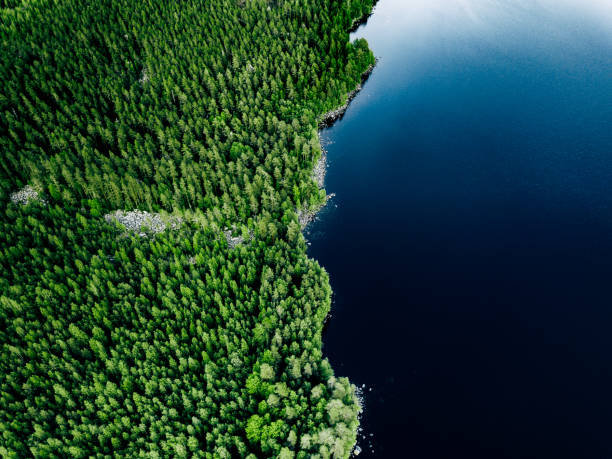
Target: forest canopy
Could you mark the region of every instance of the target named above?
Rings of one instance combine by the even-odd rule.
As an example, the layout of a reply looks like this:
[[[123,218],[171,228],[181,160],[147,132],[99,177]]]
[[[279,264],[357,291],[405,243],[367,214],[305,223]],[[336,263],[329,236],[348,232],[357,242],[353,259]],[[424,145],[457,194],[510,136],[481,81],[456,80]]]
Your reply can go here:
[[[6,0],[0,3],[2,52],[0,56],[0,436],[0,454],[4,457],[348,457],[355,442],[359,408],[354,387],[344,378],[337,378],[322,352],[321,331],[332,297],[326,272],[307,255],[297,211],[316,208],[325,198],[311,174],[322,153],[316,129],[324,113],[342,104],[375,60],[364,39],[350,43],[348,29],[373,6],[371,0],[210,0],[206,1],[118,0]],[[112,212],[137,210],[160,217],[132,232],[127,224],[108,218]],[[13,194],[27,186],[33,191],[24,199]]]

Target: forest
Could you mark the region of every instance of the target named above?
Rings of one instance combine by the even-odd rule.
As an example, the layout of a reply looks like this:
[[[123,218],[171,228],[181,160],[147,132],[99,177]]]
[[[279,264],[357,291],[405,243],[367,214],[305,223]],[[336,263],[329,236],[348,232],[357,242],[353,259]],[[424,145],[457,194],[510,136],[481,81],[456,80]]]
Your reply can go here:
[[[347,458],[356,441],[360,407],[353,384],[335,374],[322,352],[322,327],[332,302],[328,274],[307,254],[297,212],[318,208],[326,197],[311,175],[321,153],[317,130],[323,114],[341,105],[375,59],[364,40],[348,41],[351,26],[372,9],[372,0],[88,0],[1,0],[0,5],[0,155],[0,457],[60,457]],[[146,217],[134,228],[118,217],[117,211]]]

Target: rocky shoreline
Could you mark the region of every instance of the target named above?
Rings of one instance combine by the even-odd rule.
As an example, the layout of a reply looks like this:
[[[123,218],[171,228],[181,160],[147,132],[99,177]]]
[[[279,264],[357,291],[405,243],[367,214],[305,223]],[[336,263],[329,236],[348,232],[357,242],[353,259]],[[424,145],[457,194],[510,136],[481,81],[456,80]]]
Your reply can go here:
[[[348,30],[349,34],[357,30],[361,25],[365,24],[368,20],[374,13],[376,5],[378,2],[378,0],[374,0],[372,8],[371,10],[360,17],[354,19],[349,29]]]
[[[149,212],[136,209],[131,211],[117,210],[111,213],[104,215],[104,220],[109,223],[117,223],[124,227],[127,231],[134,233],[141,237],[147,237],[148,233],[153,234],[157,234],[163,232],[166,228],[177,229],[184,220],[180,217]]]
[[[321,156],[313,168],[313,178],[321,190],[324,188],[325,175],[328,166],[327,159],[327,152],[324,146],[320,135],[320,131],[330,127],[337,121],[343,117],[351,102],[361,90],[363,86],[370,76],[378,62],[378,58],[376,58],[374,64],[370,65],[361,76],[361,80],[354,89],[347,94],[347,100],[343,105],[324,114],[319,123],[319,142],[321,150]],[[336,193],[331,193],[325,197],[324,203],[312,210],[298,209],[298,220],[304,233],[308,225],[315,220],[318,213]],[[361,388],[353,384],[359,407],[359,425],[365,408],[365,384]],[[358,426],[356,433],[356,440],[350,453],[350,457],[356,457],[364,450],[358,443],[360,439],[365,441],[366,439],[363,428]],[[372,14],[374,9],[367,14],[354,20],[349,33],[357,29],[361,24],[365,23]],[[330,311],[324,320],[323,329],[327,328],[332,315]],[[371,443],[368,444],[372,454],[375,453]],[[375,0],[374,5],[378,2]]]
[[[352,101],[362,88],[374,69],[376,63],[367,68],[361,77],[361,81],[353,90],[348,93],[346,102],[341,106],[324,114],[319,123],[319,131],[331,127],[337,121],[342,118]],[[320,189],[324,188],[325,177],[328,165],[327,160],[327,153],[320,136],[319,132],[319,142],[321,149],[321,156],[313,168],[312,177]],[[312,209],[297,209],[298,221],[303,231],[313,221],[318,213],[336,193],[331,193],[325,197],[324,203]]]
[[[321,146],[321,155],[319,159],[315,165],[313,169],[313,178],[317,184],[319,188],[324,188],[324,182],[326,173],[327,165],[327,152],[323,146],[321,139],[319,134],[319,143]]]
[[[347,101],[343,105],[324,114],[319,124],[319,129],[324,129],[332,126],[335,122],[343,117],[350,103],[362,88],[363,85],[367,80],[373,71],[376,63],[369,66],[361,77],[361,81],[354,90],[350,91],[347,95]]]

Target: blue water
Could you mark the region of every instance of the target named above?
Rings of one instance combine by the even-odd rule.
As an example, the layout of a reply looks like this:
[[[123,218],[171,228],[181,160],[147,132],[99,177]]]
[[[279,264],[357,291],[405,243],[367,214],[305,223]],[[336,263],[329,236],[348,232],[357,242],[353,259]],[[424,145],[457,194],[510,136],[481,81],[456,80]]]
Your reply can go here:
[[[559,0],[381,0],[370,20],[355,33],[366,38],[381,61],[343,119],[321,134],[330,154],[326,190],[337,194],[309,230],[310,254],[328,270],[334,292],[333,316],[324,337],[324,350],[338,374],[366,387],[365,439],[360,437],[361,457],[408,458],[612,458],[612,2]]]

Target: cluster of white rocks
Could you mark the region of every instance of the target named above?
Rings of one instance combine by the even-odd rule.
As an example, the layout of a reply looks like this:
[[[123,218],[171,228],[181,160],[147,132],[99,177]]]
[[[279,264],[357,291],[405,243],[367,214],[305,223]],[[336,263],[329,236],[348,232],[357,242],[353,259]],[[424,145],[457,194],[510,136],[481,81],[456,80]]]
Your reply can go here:
[[[298,217],[298,221],[302,229],[306,228],[306,227],[310,222],[314,220],[316,212],[306,210],[302,209],[298,209],[297,212]]]
[[[149,76],[146,68],[144,68],[142,69],[141,78],[140,77],[139,82],[142,86],[143,85],[149,81]]]
[[[335,193],[331,193],[325,197],[325,201],[319,206],[313,209],[297,209],[298,221],[302,229],[305,229],[310,223],[314,221],[317,217],[318,212],[326,205],[329,200],[335,196]]]
[[[359,445],[355,445],[355,446],[352,452],[352,456],[357,456],[366,448],[365,444],[367,443],[367,447],[373,455],[375,450],[373,443],[373,433],[365,434],[363,427],[358,427],[357,432],[357,442],[362,441],[364,445],[363,448]],[[359,415],[359,419],[361,419],[363,412],[365,408],[365,391],[372,391],[372,387],[367,388],[365,384],[362,384],[362,386],[356,386],[355,391],[360,409]]]
[[[322,149],[321,156],[317,162],[314,166],[313,171],[313,178],[317,184],[319,188],[324,188],[324,182],[326,173],[327,165],[327,153],[325,149]]]
[[[151,213],[146,211],[136,210],[128,211],[118,210],[103,216],[108,223],[116,222],[122,225],[129,231],[136,233],[143,238],[148,234],[145,231],[146,228],[150,233],[157,234],[163,232],[166,228],[177,229],[182,222],[182,218],[175,216],[164,217],[158,213]]]
[[[324,188],[324,183],[328,165],[327,160],[327,152],[323,145],[323,141],[319,134],[319,140],[321,147],[321,155],[319,159],[313,167],[312,176],[313,179],[317,184],[320,189]],[[320,206],[314,209],[296,209],[298,216],[298,221],[302,229],[306,228],[316,217],[318,212],[334,194],[333,193],[325,197],[325,202]]]
[[[25,187],[18,191],[11,194],[10,198],[13,203],[17,204],[26,205],[32,201],[37,201],[46,204],[46,201],[40,196],[39,192],[29,185],[26,185]]]

